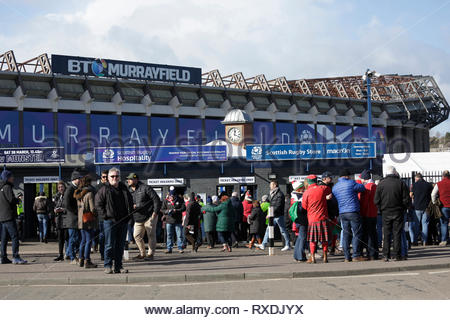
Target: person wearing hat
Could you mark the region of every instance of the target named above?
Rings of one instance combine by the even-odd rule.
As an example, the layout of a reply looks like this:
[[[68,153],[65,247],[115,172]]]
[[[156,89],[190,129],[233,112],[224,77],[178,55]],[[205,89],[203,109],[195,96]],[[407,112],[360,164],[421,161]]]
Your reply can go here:
[[[328,263],[328,250],[329,232],[328,221],[327,196],[331,193],[331,189],[327,186],[317,184],[317,177],[314,175],[308,175],[305,180],[307,188],[302,197],[302,207],[307,213],[308,225],[307,240],[310,244],[310,257],[306,263],[316,263],[315,254],[318,242],[322,242],[323,254],[323,262]]]
[[[208,196],[206,201],[206,205],[202,209],[204,225],[204,229],[208,245],[207,249],[213,249],[215,245],[216,239],[216,226],[217,218],[216,213],[209,211],[205,210],[205,208],[213,208],[217,206],[218,201],[218,197],[214,195],[214,196],[210,197]]]
[[[146,185],[140,181],[138,175],[135,173],[130,173],[127,177],[128,188],[133,198],[133,205],[134,211],[133,215],[134,225],[134,231],[133,235],[139,250],[139,255],[133,258],[133,260],[153,260],[156,249],[156,231],[158,219],[158,214],[161,208],[161,201],[159,197],[151,186]],[[148,241],[148,254],[146,253],[144,239],[145,232],[147,233]]]
[[[173,240],[175,233],[176,235],[177,245],[179,253],[184,253],[183,246],[182,234],[183,230],[182,223],[182,213],[186,210],[186,206],[184,200],[177,195],[175,191],[174,187],[170,187],[169,193],[162,203],[161,211],[163,215],[162,219],[165,221],[166,233],[167,233],[166,248],[166,254],[171,254],[173,249]]]
[[[5,170],[1,173],[0,188],[0,212],[1,246],[1,257],[0,264],[7,264],[11,263],[16,264],[25,264],[28,263],[19,256],[19,241],[16,221],[18,201],[13,192],[14,178],[12,172]],[[7,253],[8,233],[12,242],[13,261],[12,261],[7,258]]]
[[[243,212],[243,221],[242,225],[243,233],[242,235],[244,240],[248,242],[250,241],[250,234],[249,229],[250,225],[248,221],[248,218],[251,214],[253,206],[253,199],[251,194],[249,190],[245,193],[245,196],[243,202],[242,200]]]
[[[329,220],[329,224],[331,231],[330,238],[331,236],[330,243],[330,255],[334,255],[336,250],[336,246],[337,238],[341,231],[340,225],[338,221],[339,212],[338,205],[336,198],[330,194],[327,198],[327,207]],[[326,170],[322,175],[322,180],[317,184],[328,186],[331,190],[334,185],[332,181],[333,177],[332,173]]]
[[[241,201],[240,201],[238,192],[234,191],[231,198],[230,199],[233,206],[235,210],[236,215],[235,218],[235,227],[232,236],[233,247],[237,248],[238,246],[239,240],[242,240],[241,236],[243,227],[242,228],[243,220],[243,213],[244,209]]]
[[[366,191],[360,194],[360,201],[362,221],[363,247],[366,249],[369,260],[378,260],[379,256],[378,247],[377,222],[378,210],[374,202],[375,193],[377,187],[372,178],[370,170],[364,170],[360,176],[361,181],[364,186]]]
[[[356,261],[366,261],[367,259],[363,257],[361,251],[362,231],[362,227],[360,211],[360,203],[358,198],[358,194],[365,191],[365,187],[361,184],[356,183],[354,180],[350,179],[351,174],[348,169],[342,169],[340,172],[340,177],[332,190],[334,196],[338,202],[339,214],[343,230],[343,247],[345,258],[345,262]],[[353,252],[350,256],[350,235],[353,236],[352,244]]]
[[[76,247],[80,237],[78,226],[78,208],[77,201],[73,196],[75,191],[78,187],[81,178],[87,174],[86,170],[80,169],[75,169],[71,175],[71,181],[69,182],[64,194],[63,201],[62,224],[64,229],[67,229],[68,233],[68,244],[66,252],[71,264],[75,265],[79,264],[79,260],[76,256]]]
[[[305,189],[304,183],[298,180],[293,180],[292,185],[293,190],[291,193],[290,206],[290,210],[295,203],[297,203],[297,218],[293,222],[293,230],[298,234],[294,246],[294,250],[293,254],[295,262],[303,262],[307,261],[305,250],[306,250],[306,245],[308,222],[306,210],[302,209],[302,199]],[[293,218],[289,217],[291,220]]]

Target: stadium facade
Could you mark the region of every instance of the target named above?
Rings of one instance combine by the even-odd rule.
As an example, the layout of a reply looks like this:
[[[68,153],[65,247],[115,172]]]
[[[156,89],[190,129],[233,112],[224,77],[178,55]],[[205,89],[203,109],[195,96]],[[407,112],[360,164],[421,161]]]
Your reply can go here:
[[[94,147],[147,146],[188,146],[227,145],[228,158],[220,161],[172,162],[118,164],[124,176],[128,172],[137,172],[141,179],[153,185],[160,194],[166,194],[170,185],[176,186],[180,192],[194,192],[212,195],[224,190],[244,192],[249,188],[257,198],[268,193],[268,181],[277,178],[284,192],[290,192],[290,181],[298,176],[313,173],[319,174],[326,170],[337,173],[342,166],[350,167],[356,173],[369,166],[369,159],[343,159],[246,161],[245,144],[266,145],[368,141],[368,116],[364,83],[359,76],[335,78],[288,80],[282,77],[268,81],[264,75],[247,78],[240,72],[223,77],[217,69],[201,74],[198,68],[150,65],[139,63],[125,63],[101,59],[79,58],[78,63],[68,57],[60,63],[69,62],[66,72],[58,72],[46,53],[23,63],[16,62],[13,51],[0,55],[0,148],[64,146],[65,160],[60,169],[57,164],[7,164],[15,173],[19,184],[26,177],[30,183],[25,184],[25,190],[33,190],[34,176],[47,177],[60,176],[67,181],[74,167],[87,166],[98,173],[113,164],[95,164]],[[432,76],[384,75],[373,80],[371,92],[372,99],[373,137],[377,147],[374,170],[381,173],[381,157],[384,152],[429,152],[429,129],[447,119],[450,107]],[[62,57],[54,56],[54,62]]]

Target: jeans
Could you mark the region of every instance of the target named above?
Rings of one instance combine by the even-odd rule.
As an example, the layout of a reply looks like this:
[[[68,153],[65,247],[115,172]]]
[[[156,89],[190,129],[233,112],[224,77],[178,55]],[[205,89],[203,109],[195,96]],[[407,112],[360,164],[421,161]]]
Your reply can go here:
[[[418,242],[418,238],[419,234],[421,234],[421,238],[424,245],[427,241],[428,237],[428,227],[430,219],[430,218],[425,211],[426,210],[414,210],[413,214],[411,215],[412,219],[409,230],[411,241],[414,244]]]
[[[281,233],[284,238],[286,246],[290,246],[290,242],[288,233],[286,232],[285,225],[285,221],[284,216],[274,217],[274,228],[277,224],[279,228]],[[264,246],[267,244],[269,237],[269,229],[267,226],[265,233],[262,245]]]
[[[1,233],[1,260],[3,260],[7,258],[7,245],[8,241],[7,234],[9,234],[11,238],[12,244],[12,249],[13,257],[14,259],[18,259],[20,258],[19,253],[19,242],[17,230],[17,227],[15,219],[7,221],[5,221],[0,223]]]
[[[48,215],[46,214],[37,214],[39,231],[40,240],[42,241],[47,238],[47,233]]]
[[[229,246],[233,245],[232,244],[231,236],[231,232],[229,231],[218,231],[218,238],[219,242],[223,244],[227,244]]]
[[[450,207],[443,207],[441,210],[442,215],[440,219],[441,225],[441,242],[447,242],[448,240],[448,226],[450,215]]]
[[[296,224],[299,231],[299,234],[296,240],[294,250],[294,259],[297,260],[306,260],[306,256],[305,252],[306,246],[307,230],[307,226]]]
[[[99,233],[98,235],[99,251],[101,255],[101,257],[104,257],[105,242],[104,225],[102,220],[100,223],[99,221],[99,227],[98,231]]]
[[[183,228],[181,224],[166,224],[167,240],[167,250],[172,251],[173,247],[173,241],[174,231],[176,232],[177,244],[178,250],[183,250],[183,240],[182,238]]]
[[[343,247],[345,258],[346,260],[350,260],[350,236],[353,235],[352,244],[353,251],[352,258],[361,257],[361,245],[360,245],[362,238],[362,228],[361,217],[358,212],[351,212],[349,213],[343,213],[339,215],[341,220],[343,231]]]
[[[114,270],[118,271],[123,268],[122,262],[128,228],[128,222],[117,222],[110,220],[106,220],[103,222],[104,226],[105,243],[104,260],[104,268],[112,268],[114,260]]]
[[[382,216],[383,215],[379,214],[377,216],[377,224],[376,229],[377,227],[377,232],[378,248],[382,247],[383,231],[382,232],[383,221]]]
[[[134,234],[134,223],[132,224],[133,223],[128,223],[127,230],[127,235],[128,239],[127,237],[128,242],[130,242],[134,241],[133,232]]]
[[[373,217],[374,218],[368,217],[362,217],[363,242],[363,247],[366,248],[369,257],[378,258],[379,255],[378,248],[377,229],[376,231],[377,223],[377,218]]]
[[[80,259],[86,259],[86,260],[90,259],[90,254],[91,250],[92,240],[94,236],[95,230],[80,230],[81,234],[81,239],[79,253]]]
[[[79,230],[74,228],[69,228],[68,230],[69,236],[69,240],[67,250],[67,254],[70,258],[72,262],[76,257],[76,246],[79,239]]]

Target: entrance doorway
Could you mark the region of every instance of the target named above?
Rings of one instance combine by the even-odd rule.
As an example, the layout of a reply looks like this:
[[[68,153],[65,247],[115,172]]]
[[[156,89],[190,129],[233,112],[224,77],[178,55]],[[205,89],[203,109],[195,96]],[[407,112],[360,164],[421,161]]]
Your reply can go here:
[[[234,186],[232,185],[224,185],[220,186],[220,185],[216,187],[217,192],[217,196],[221,196],[219,195],[223,192],[225,192],[228,196],[232,197],[231,196],[234,190]]]

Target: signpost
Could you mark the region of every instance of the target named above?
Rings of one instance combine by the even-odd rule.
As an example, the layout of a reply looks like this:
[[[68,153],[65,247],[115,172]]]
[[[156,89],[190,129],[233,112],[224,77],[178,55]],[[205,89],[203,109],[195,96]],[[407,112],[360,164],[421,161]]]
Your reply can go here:
[[[103,77],[120,78],[151,81],[174,82],[201,85],[201,68],[167,65],[145,63],[106,59],[99,59],[88,57],[69,56],[52,54],[51,60],[52,64],[52,71],[58,74]]]
[[[353,143],[318,143],[271,145],[246,145],[246,161],[261,161],[284,160],[308,160],[331,159],[353,159],[376,158],[376,142],[357,142]]]
[[[0,163],[7,164],[34,164],[57,163],[65,163],[65,153],[63,147],[36,147],[30,148],[24,147],[26,148],[0,148]]]
[[[213,162],[218,161],[220,162],[227,161],[227,146],[206,146],[202,145],[198,146],[192,146],[146,146],[124,147],[102,147],[94,149],[95,157],[94,164],[116,164],[139,163],[158,163],[181,162]]]

